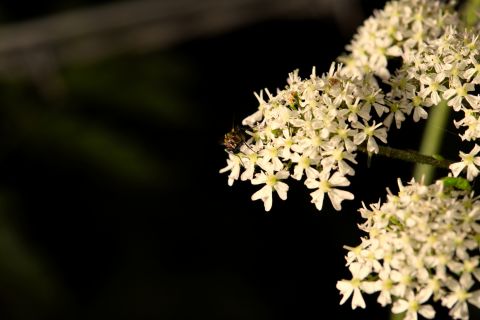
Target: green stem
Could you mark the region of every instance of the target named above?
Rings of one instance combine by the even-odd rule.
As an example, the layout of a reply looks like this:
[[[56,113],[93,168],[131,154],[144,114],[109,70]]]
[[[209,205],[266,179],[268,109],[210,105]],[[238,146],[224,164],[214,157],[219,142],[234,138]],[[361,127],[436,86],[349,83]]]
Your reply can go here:
[[[409,162],[419,163],[427,167],[434,168],[432,167],[444,168],[448,169],[449,165],[453,163],[453,161],[444,159],[439,159],[423,154],[417,152],[412,150],[403,150],[385,146],[379,146],[379,150],[378,155],[401,160]],[[361,144],[357,149],[362,152],[368,153],[365,145]]]
[[[446,101],[442,101],[440,104],[432,108],[430,113],[422,139],[419,152],[426,155],[434,155],[440,153],[442,144],[444,137],[446,125],[449,118],[451,108],[448,107]],[[421,165],[416,165],[414,171],[414,177],[418,182],[423,178],[424,183],[428,184],[432,182],[435,172],[435,168],[431,166]]]

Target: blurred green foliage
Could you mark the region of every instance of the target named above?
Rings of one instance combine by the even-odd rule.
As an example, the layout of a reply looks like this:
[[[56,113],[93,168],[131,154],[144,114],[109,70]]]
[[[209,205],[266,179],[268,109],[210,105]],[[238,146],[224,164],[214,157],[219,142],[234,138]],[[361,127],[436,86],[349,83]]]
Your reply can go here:
[[[62,162],[67,161],[74,166],[78,165],[90,167],[112,177],[124,179],[129,182],[143,182],[161,177],[163,171],[160,157],[154,154],[161,141],[153,141],[152,137],[160,132],[141,132],[142,127],[153,128],[165,128],[185,125],[189,120],[188,103],[182,90],[188,80],[188,68],[180,62],[167,55],[146,57],[120,57],[92,65],[67,67],[54,77],[60,87],[53,96],[46,96],[27,79],[0,82],[0,94],[2,98],[2,120],[4,124],[4,142],[7,145],[15,140],[16,147],[21,147],[23,152],[35,157],[46,157],[53,162],[57,161]],[[150,139],[140,135],[151,134],[150,145],[143,144]],[[8,148],[1,151],[8,153]]]
[[[464,21],[466,21],[467,25],[471,26],[477,23],[479,19],[480,11],[480,0],[467,0],[463,2],[462,9],[461,9]]]
[[[35,175],[36,171],[62,168],[62,172],[75,172],[85,176],[92,184],[92,188],[108,188],[107,192],[115,193],[119,185],[133,192],[143,193],[148,188],[158,190],[167,189],[176,183],[172,178],[165,135],[173,129],[188,125],[193,119],[187,91],[191,77],[191,70],[187,62],[177,54],[159,54],[117,57],[90,65],[65,66],[55,74],[45,76],[45,83],[36,83],[27,78],[17,77],[0,80],[0,164],[0,188],[6,191],[0,193],[0,317],[6,319],[61,319],[75,310],[75,292],[65,284],[61,274],[43,243],[34,243],[35,237],[29,234],[28,229],[33,215],[44,215],[40,206],[37,212],[26,210],[23,201],[29,201],[28,187],[29,179],[38,179],[43,174]],[[40,183],[50,192],[65,188],[72,188],[72,193],[78,192],[73,180],[62,186],[54,185],[58,179]],[[34,176],[21,178],[25,166],[29,167]],[[84,198],[81,193],[71,198]],[[68,175],[59,181],[68,181]],[[60,223],[50,220],[50,224]]]

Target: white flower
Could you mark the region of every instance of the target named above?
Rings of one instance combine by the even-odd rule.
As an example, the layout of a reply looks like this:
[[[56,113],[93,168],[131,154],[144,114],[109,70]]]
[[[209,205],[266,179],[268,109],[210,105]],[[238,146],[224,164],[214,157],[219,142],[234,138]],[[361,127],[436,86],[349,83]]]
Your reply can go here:
[[[370,106],[374,107],[376,112],[379,117],[382,117],[383,113],[387,111],[388,111],[388,109],[385,105],[384,96],[381,89],[378,89],[373,92],[365,92],[365,108],[369,108]],[[372,87],[368,89],[372,90]]]
[[[392,299],[391,297],[393,285],[393,281],[390,277],[390,271],[387,267],[387,269],[383,269],[378,273],[379,279],[374,283],[374,287],[369,293],[380,291],[379,295],[377,299],[377,302],[384,306],[388,305],[392,303]]]
[[[228,186],[232,186],[235,180],[238,180],[240,172],[241,162],[241,158],[238,156],[231,153],[229,153],[229,159],[227,159],[227,166],[219,170],[221,171],[218,172],[223,173],[229,171],[230,171],[230,173],[228,177]]]
[[[392,122],[394,118],[397,129],[401,129],[401,124],[405,119],[405,114],[409,115],[411,113],[412,107],[410,103],[406,100],[401,100],[403,101],[391,101],[386,104],[390,107],[390,112],[383,122],[383,123],[387,129],[390,128]]]
[[[474,80],[473,78],[471,82],[471,83],[476,84],[480,84],[480,64],[479,64],[474,56],[470,56],[471,67],[464,72],[463,77],[469,82],[471,77],[475,76]]]
[[[243,158],[242,162],[245,169],[243,173],[242,173],[240,177],[242,181],[249,180],[253,179],[253,178],[255,171],[256,165],[259,159],[258,154],[254,152],[251,152],[246,155],[247,157],[248,158]]]
[[[315,168],[307,168],[307,178],[304,184],[310,189],[318,189],[311,193],[312,199],[311,203],[314,203],[318,210],[322,210],[325,193],[327,193],[330,200],[333,206],[337,211],[341,210],[341,202],[344,200],[354,200],[354,195],[347,191],[335,188],[341,186],[347,186],[351,183],[346,178],[338,172],[334,172],[331,176],[329,171],[318,172]]]
[[[368,274],[370,270],[364,266],[359,263],[353,263],[349,265],[349,269],[352,275],[352,280],[341,280],[337,282],[336,286],[342,296],[343,296],[339,304],[344,304],[353,293],[352,303],[351,304],[353,309],[357,308],[355,307],[365,308],[366,306],[365,302],[361,293],[361,289],[365,286],[363,281]]]
[[[252,126],[256,123],[262,120],[263,116],[263,112],[268,106],[266,102],[264,101],[263,96],[263,91],[261,91],[260,94],[254,93],[254,94],[257,99],[259,103],[259,109],[253,114],[245,118],[242,122],[243,125],[247,125]]]
[[[420,92],[420,96],[424,99],[430,97],[432,101],[437,106],[441,101],[440,93],[444,92],[448,88],[441,84],[441,82],[444,76],[442,75],[423,75],[420,77],[420,81],[423,87]]]
[[[287,198],[288,185],[280,180],[286,179],[289,175],[288,171],[283,170],[273,173],[273,170],[270,170],[266,172],[257,173],[254,179],[252,179],[252,184],[256,185],[264,183],[266,185],[256,192],[251,197],[253,201],[260,199],[264,202],[265,211],[270,211],[272,204],[272,199],[274,189],[282,200],[286,200]]]
[[[353,135],[354,137],[357,130],[352,130],[348,125],[344,124],[343,126],[338,125],[336,132],[335,131],[336,135],[335,137],[334,135],[330,141],[335,145],[342,143],[344,144],[345,148],[348,152],[354,152],[357,148],[354,142],[353,141]]]
[[[480,137],[480,118],[478,118],[475,111],[471,109],[464,108],[463,106],[461,110],[464,112],[464,117],[458,121],[454,121],[455,127],[459,128],[460,126],[467,127],[463,135],[460,135],[461,139],[469,141],[471,140],[475,140]]]
[[[322,153],[323,158],[321,162],[323,169],[329,171],[332,169],[338,169],[339,173],[344,176],[347,175],[354,175],[355,173],[354,169],[344,160],[348,160],[353,163],[357,163],[353,155],[349,152],[345,152],[343,146],[336,146],[330,148],[326,151]]]
[[[448,89],[443,93],[443,97],[445,100],[449,100],[448,103],[449,106],[452,106],[455,111],[459,111],[462,105],[463,99],[466,99],[472,107],[476,106],[476,98],[473,96],[467,93],[475,90],[473,83],[465,83],[463,84],[459,81],[455,81],[452,87]]]
[[[357,115],[361,117],[363,119],[368,121],[371,117],[370,112],[370,108],[368,105],[360,104],[359,105],[360,99],[358,98],[357,97],[353,103],[347,102],[347,106],[349,111],[348,120],[351,122],[355,122],[359,121]]]
[[[476,156],[480,150],[480,146],[476,144],[470,153],[466,154],[460,151],[460,156],[462,160],[461,162],[457,162],[450,165],[449,168],[452,172],[452,173],[456,178],[460,173],[460,172],[467,168],[467,179],[471,181],[477,176],[480,171],[476,166],[480,166],[480,157]]]
[[[301,157],[298,153],[294,153],[291,158],[292,162],[297,164],[294,167],[294,172],[292,176],[294,179],[299,180],[303,177],[304,171],[311,166],[312,162],[312,160],[309,156],[305,155],[301,155]]]
[[[415,91],[412,91],[407,93],[406,97],[410,100],[413,107],[413,119],[416,123],[417,122],[421,119],[426,119],[428,118],[428,114],[424,107],[431,107],[432,103],[430,99],[424,99],[419,95],[417,95]]]
[[[406,299],[400,299],[396,301],[393,305],[392,309],[392,313],[396,314],[406,312],[404,320],[417,320],[417,313],[428,319],[432,319],[435,315],[435,311],[431,305],[423,305],[430,297],[423,292],[421,292],[416,296],[411,290],[405,296]]]
[[[478,308],[480,308],[480,289],[473,292],[467,291],[472,287],[474,283],[472,279],[461,278],[459,282],[451,278],[446,281],[446,285],[452,292],[446,296],[442,300],[442,304],[448,308],[451,309],[449,313],[454,319],[468,319],[469,315],[467,303],[468,302],[474,305]]]
[[[354,127],[362,130],[358,134],[354,136],[354,143],[358,145],[362,143],[367,139],[367,151],[370,153],[378,153],[379,148],[374,138],[376,138],[385,143],[387,142],[386,137],[387,137],[386,128],[380,128],[383,123],[375,124],[375,120],[371,126],[366,123],[365,124],[357,123],[354,124]]]
[[[259,155],[262,156],[262,161],[257,162],[260,167],[262,167],[262,169],[267,170],[267,167],[272,166],[273,171],[281,171],[284,166],[284,165],[279,157],[279,149],[272,144],[273,145],[265,147],[264,149],[259,152]]]

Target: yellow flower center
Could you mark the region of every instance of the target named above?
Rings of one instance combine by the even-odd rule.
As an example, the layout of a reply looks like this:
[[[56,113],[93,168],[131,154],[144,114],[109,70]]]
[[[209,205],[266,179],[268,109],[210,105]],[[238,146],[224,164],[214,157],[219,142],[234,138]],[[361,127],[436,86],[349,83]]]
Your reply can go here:
[[[269,186],[274,186],[276,184],[277,180],[276,176],[274,175],[269,175],[267,178],[266,184]]]
[[[319,189],[323,191],[324,192],[329,192],[331,189],[330,183],[327,181],[321,181],[320,184]]]

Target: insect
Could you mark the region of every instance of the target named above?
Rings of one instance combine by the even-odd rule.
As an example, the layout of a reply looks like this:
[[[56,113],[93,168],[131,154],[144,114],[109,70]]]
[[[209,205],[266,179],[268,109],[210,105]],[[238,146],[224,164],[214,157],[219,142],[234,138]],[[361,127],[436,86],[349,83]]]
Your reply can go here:
[[[442,179],[444,186],[447,187],[453,188],[458,190],[469,191],[472,189],[472,188],[468,180],[464,178],[458,177],[446,177]]]
[[[300,98],[297,92],[294,92],[290,94],[290,96],[287,101],[289,105],[292,110],[298,110],[300,106]]]
[[[340,81],[340,80],[336,78],[332,77],[331,76],[328,80],[329,85],[332,87],[341,82]]]
[[[240,126],[236,126],[232,128],[230,132],[229,132],[224,135],[223,144],[225,147],[225,151],[235,153],[235,154],[240,152],[240,149],[243,144],[246,144],[246,134],[245,127]]]

